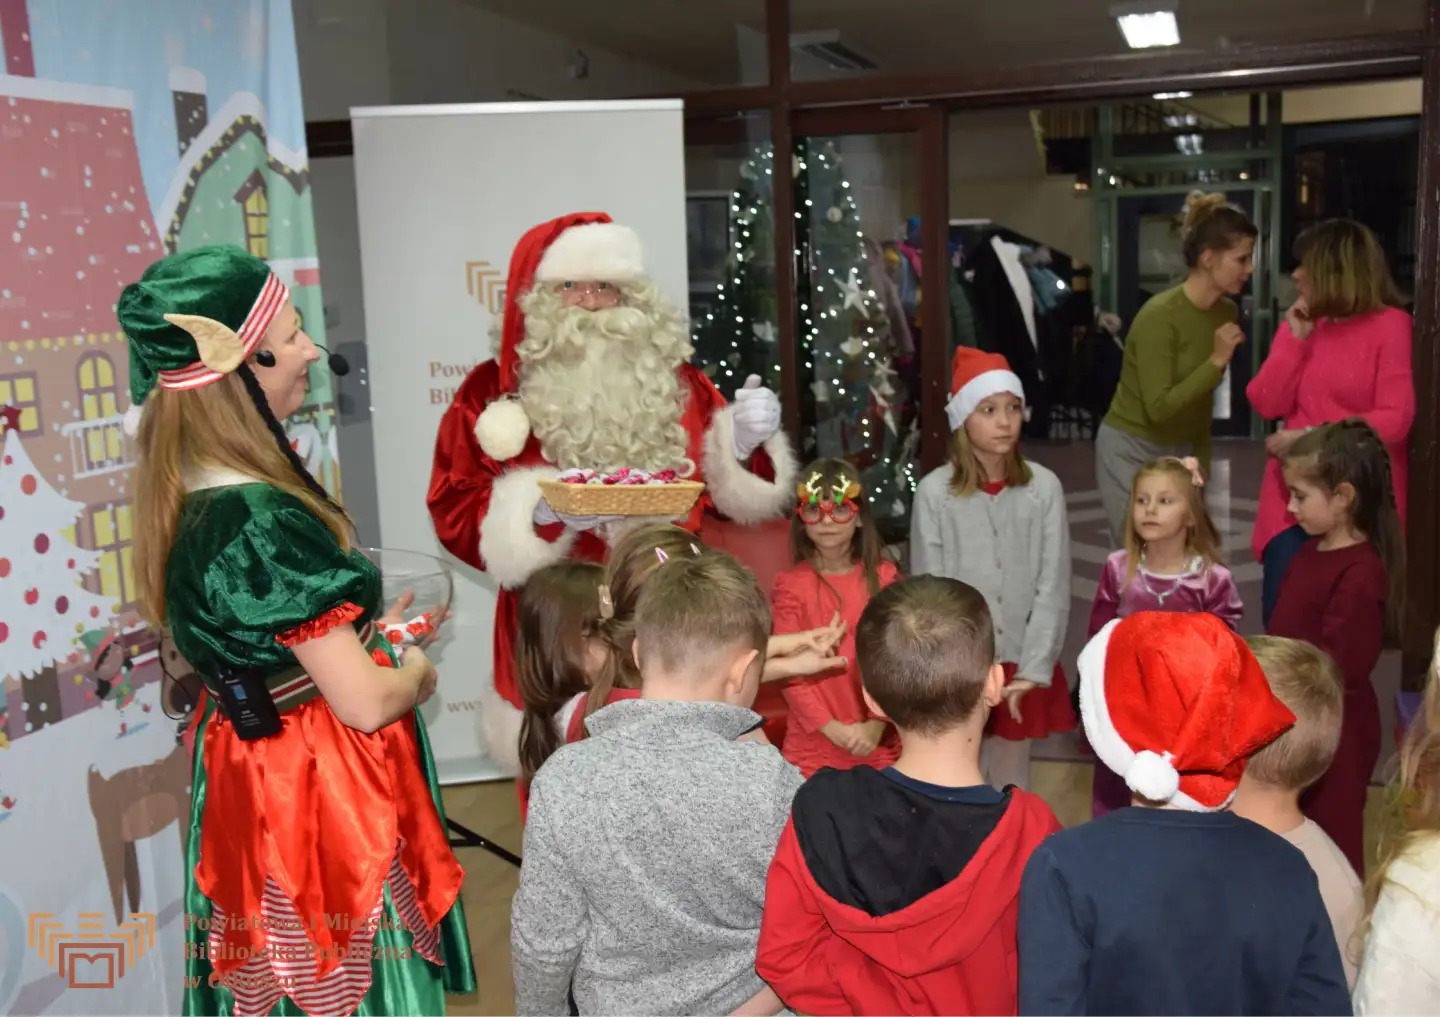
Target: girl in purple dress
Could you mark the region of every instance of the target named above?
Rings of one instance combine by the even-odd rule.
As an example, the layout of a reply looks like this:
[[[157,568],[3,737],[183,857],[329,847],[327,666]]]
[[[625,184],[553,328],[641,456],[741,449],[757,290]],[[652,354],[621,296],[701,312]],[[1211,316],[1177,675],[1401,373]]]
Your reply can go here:
[[[1150,461],[1137,472],[1132,483],[1130,515],[1122,550],[1111,553],[1105,564],[1091,611],[1087,641],[1112,620],[1142,611],[1211,612],[1236,630],[1244,609],[1231,573],[1219,560],[1220,537],[1206,510],[1203,494],[1204,479],[1197,459],[1167,457]],[[1132,794],[1125,782],[1097,761],[1093,786],[1093,814],[1095,818],[1130,804]]]

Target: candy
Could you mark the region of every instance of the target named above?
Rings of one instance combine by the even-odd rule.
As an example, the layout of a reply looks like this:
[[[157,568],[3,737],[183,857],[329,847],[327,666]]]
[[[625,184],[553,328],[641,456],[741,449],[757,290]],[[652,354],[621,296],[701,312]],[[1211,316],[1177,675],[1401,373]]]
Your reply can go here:
[[[608,474],[602,474],[590,469],[578,468],[562,472],[557,478],[564,483],[613,486],[656,485],[678,482],[679,475],[675,469],[667,469],[653,473],[633,468],[623,468]]]

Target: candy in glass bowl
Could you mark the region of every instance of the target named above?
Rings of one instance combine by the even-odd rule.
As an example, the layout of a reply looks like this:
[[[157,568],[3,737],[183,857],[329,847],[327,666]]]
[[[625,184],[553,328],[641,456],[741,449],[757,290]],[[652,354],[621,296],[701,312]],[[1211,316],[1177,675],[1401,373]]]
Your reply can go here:
[[[379,548],[359,548],[360,552],[374,563],[382,575],[382,608],[374,622],[387,640],[398,647],[412,645],[424,647],[435,641],[440,624],[447,618],[453,594],[453,574],[450,566],[438,557],[420,552]]]

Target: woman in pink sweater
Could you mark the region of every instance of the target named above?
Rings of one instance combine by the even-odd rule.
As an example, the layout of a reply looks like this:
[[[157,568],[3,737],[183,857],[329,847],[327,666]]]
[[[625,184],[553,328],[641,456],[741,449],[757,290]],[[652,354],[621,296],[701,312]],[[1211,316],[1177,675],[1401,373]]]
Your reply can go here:
[[[1350,220],[1332,220],[1309,229],[1298,238],[1295,253],[1300,264],[1293,275],[1300,293],[1277,332],[1265,362],[1246,389],[1252,409],[1267,420],[1282,420],[1282,428],[1267,439],[1267,461],[1251,547],[1264,569],[1263,618],[1267,625],[1285,570],[1307,537],[1287,510],[1289,496],[1281,472],[1280,459],[1305,429],[1357,416],[1365,418],[1389,450],[1400,518],[1405,519],[1408,437],[1416,409],[1412,370],[1412,319],[1404,310],[1378,240],[1368,228]]]

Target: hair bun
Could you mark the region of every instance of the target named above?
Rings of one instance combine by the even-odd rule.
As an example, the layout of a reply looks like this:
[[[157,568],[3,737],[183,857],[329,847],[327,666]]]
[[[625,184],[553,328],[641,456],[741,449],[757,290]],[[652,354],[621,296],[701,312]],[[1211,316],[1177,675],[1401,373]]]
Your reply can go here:
[[[1207,216],[1230,205],[1223,193],[1205,193],[1196,189],[1188,196],[1183,211],[1183,233],[1188,234],[1193,232]]]

